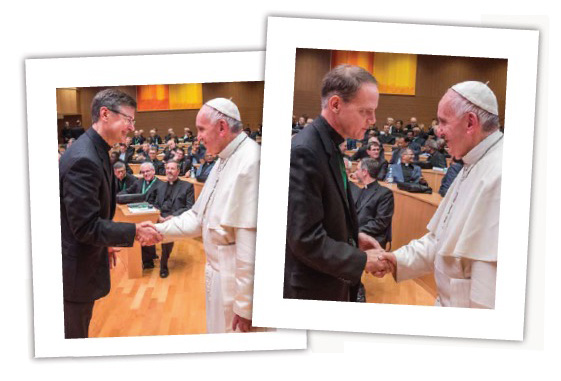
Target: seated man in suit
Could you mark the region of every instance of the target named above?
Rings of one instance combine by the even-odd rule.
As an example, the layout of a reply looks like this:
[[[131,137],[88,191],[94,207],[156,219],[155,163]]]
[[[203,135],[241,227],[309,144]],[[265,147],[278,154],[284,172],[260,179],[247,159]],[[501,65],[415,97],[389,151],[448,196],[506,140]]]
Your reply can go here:
[[[389,189],[380,185],[377,181],[380,168],[379,162],[370,158],[365,158],[359,162],[357,169],[355,174],[362,189],[352,183],[351,189],[357,212],[359,227],[359,232],[363,232],[374,238],[384,248],[387,242],[391,240],[391,224],[394,211],[394,201],[393,192]]]
[[[192,163],[191,158],[185,157],[185,151],[181,148],[176,148],[175,160],[178,164],[180,169],[180,176],[188,176],[188,172],[190,171],[192,167]]]
[[[208,177],[215,163],[215,156],[209,153],[208,152],[205,156],[204,162],[197,168],[196,173],[196,180],[204,183]]]
[[[140,131],[139,130],[135,130],[134,132],[134,136],[132,139],[132,144],[135,145],[142,145],[144,142],[144,138],[140,135]]]
[[[146,140],[138,150],[137,149],[135,161],[138,162],[143,162],[147,160],[148,158],[148,154],[150,147],[150,145]]]
[[[441,182],[441,185],[438,192],[443,198],[455,179],[462,168],[464,164],[462,159],[452,158],[452,162]]]
[[[369,156],[367,152],[368,147],[373,143],[377,143],[380,147],[380,153],[381,157],[384,157],[384,151],[382,146],[377,136],[370,136],[366,144],[364,144],[355,152],[351,158],[351,161],[356,161],[360,160]]]
[[[119,146],[119,151],[120,149],[119,156],[119,160],[125,163],[129,163],[130,162],[132,157],[132,153],[129,151],[127,151],[127,147],[126,144],[122,143]]]
[[[167,147],[163,150],[164,156],[163,161],[166,162],[173,159],[175,155],[175,151],[177,147],[176,142],[174,139],[169,139],[166,141]]]
[[[176,144],[180,141],[179,140],[172,128],[169,128],[168,130],[168,134],[164,137],[164,141],[167,142],[170,140],[173,140]]]
[[[154,205],[160,188],[164,183],[155,176],[155,170],[154,165],[150,162],[143,162],[140,167],[140,173],[143,177],[139,179],[131,186],[120,192],[122,194],[135,194],[142,193],[145,197],[145,201],[153,205]],[[157,258],[155,248],[154,246],[142,246],[142,253],[143,269],[154,268],[154,258]]]
[[[388,172],[388,177],[391,170],[393,177],[393,181],[397,183],[400,182],[404,182],[419,183],[421,178],[421,168],[418,166],[413,164],[414,152],[410,148],[406,148],[402,150],[400,163],[390,165],[390,169]]]
[[[151,129],[149,133],[150,133],[148,140],[151,145],[157,145],[162,144],[162,138],[158,135],[157,134],[155,129]]]
[[[126,164],[121,161],[117,161],[113,164],[113,168],[115,176],[116,185],[117,193],[125,190],[133,185],[137,180],[135,176],[126,172]]]
[[[125,165],[125,169],[127,174],[133,175],[133,172],[128,163],[122,162],[119,158],[119,152],[116,152],[114,151],[110,153],[110,164],[113,165],[118,162],[120,162],[124,164]]]
[[[194,203],[194,188],[192,184],[186,181],[182,181],[178,179],[179,173],[179,167],[177,162],[171,160],[165,164],[166,172],[167,182],[162,184],[155,199],[154,206],[160,210],[161,214],[158,220],[159,223],[165,222],[174,216],[178,216],[192,207]],[[168,243],[162,243],[162,255],[160,263],[160,277],[165,278],[169,275],[168,262],[169,257],[173,249],[174,243],[169,241]],[[155,246],[151,246],[148,250],[155,253]]]
[[[131,158],[135,154],[135,150],[133,146],[132,145],[132,141],[133,141],[132,137],[128,136],[127,136],[125,141],[126,149],[127,153],[129,154]]]
[[[379,140],[381,144],[388,144],[393,145],[395,142],[395,136],[390,135],[390,125],[386,123],[383,127],[383,131],[381,131],[379,136]]]
[[[206,153],[206,149],[198,140],[194,140],[192,146],[188,148],[187,153],[187,155],[193,164],[199,163],[203,160]]]
[[[155,147],[151,147],[148,152],[148,157],[146,161],[147,161],[151,162],[154,166],[156,174],[157,175],[165,175],[165,167],[163,162],[157,159],[157,153],[158,149]]]
[[[440,168],[445,168],[447,167],[446,163],[446,159],[442,153],[438,151],[438,144],[433,139],[428,139],[425,144],[424,150],[429,156],[425,162],[421,161],[415,162],[415,164],[422,168],[427,169],[431,169],[435,167]]]

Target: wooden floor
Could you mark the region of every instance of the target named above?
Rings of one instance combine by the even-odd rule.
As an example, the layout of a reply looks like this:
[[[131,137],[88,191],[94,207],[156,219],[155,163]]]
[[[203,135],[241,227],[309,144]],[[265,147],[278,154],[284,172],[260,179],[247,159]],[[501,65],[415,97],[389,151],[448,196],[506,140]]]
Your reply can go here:
[[[204,265],[206,260],[201,240],[185,239],[176,242],[168,263],[170,274],[166,279],[159,278],[159,260],[155,261],[156,268],[143,271],[143,276],[139,279],[128,279],[126,269],[123,262],[118,260],[117,267],[110,271],[112,285],[110,294],[95,303],[89,334],[90,337],[112,337],[197,334],[206,333]],[[156,244],[158,256],[161,256],[161,246]]]
[[[111,270],[112,286],[110,294],[96,302],[90,327],[89,337],[113,337],[198,334],[206,333],[204,266],[206,260],[201,240],[185,239],[176,242],[168,264],[170,274],[168,278],[163,279],[159,277],[159,261],[155,260],[156,268],[144,271],[141,279],[128,279],[124,263],[118,259],[117,267]],[[365,286],[367,302],[374,303],[421,305],[433,305],[435,297],[416,282],[412,280],[396,283],[390,274],[381,279],[364,274],[362,280]],[[157,245],[157,253],[161,256],[161,247]]]
[[[430,306],[434,305],[435,300],[435,296],[424,288],[414,280],[409,280],[398,283],[394,281],[393,277],[389,274],[380,279],[368,274],[363,274],[362,279],[366,292],[366,299],[368,303],[400,304],[413,305],[423,305]]]

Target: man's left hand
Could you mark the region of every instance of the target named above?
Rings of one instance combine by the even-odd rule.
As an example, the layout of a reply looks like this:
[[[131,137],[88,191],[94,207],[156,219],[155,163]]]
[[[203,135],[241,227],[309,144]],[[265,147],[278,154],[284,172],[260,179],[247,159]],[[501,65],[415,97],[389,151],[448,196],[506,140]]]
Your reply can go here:
[[[114,268],[117,264],[116,259],[117,261],[116,254],[122,249],[114,247],[109,247],[108,249],[109,261],[110,269]]]
[[[248,332],[251,330],[252,326],[252,320],[246,319],[236,314],[234,314],[234,316],[232,326],[232,330],[235,331],[237,327],[242,332]]]
[[[358,235],[358,245],[359,249],[364,251],[372,249],[378,249],[383,250],[383,249],[377,241],[372,237],[366,234],[367,233],[360,232]]]

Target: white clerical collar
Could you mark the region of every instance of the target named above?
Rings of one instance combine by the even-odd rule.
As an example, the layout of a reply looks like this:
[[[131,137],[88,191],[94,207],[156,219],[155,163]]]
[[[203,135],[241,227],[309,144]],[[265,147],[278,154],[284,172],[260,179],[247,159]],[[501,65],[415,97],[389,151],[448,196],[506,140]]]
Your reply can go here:
[[[467,153],[462,159],[465,165],[467,166],[471,165],[475,163],[499,140],[503,137],[502,131],[498,130],[488,136],[476,146]]]
[[[238,136],[231,141],[218,155],[222,160],[227,159],[238,147],[247,137],[247,134],[243,133],[239,133]]]

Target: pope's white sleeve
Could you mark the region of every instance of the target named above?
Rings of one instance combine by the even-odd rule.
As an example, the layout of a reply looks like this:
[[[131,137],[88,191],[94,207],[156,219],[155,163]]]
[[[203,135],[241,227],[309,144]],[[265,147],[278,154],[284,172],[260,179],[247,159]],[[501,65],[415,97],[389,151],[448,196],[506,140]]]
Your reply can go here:
[[[174,239],[189,238],[197,237],[202,235],[201,225],[197,217],[197,214],[191,209],[178,216],[176,216],[167,221],[155,225],[158,232],[164,235],[164,242],[174,241]]]
[[[241,317],[251,320],[252,318],[253,293],[254,277],[255,252],[256,238],[256,229],[236,229],[235,237],[236,243],[236,267],[235,271],[236,293],[233,308],[234,313]]]
[[[399,282],[405,280],[417,278],[430,273],[434,271],[434,264],[436,249],[436,240],[435,235],[429,232],[426,235],[419,239],[411,241],[408,245],[403,246],[394,252],[397,262],[396,281]]]
[[[471,279],[470,302],[470,307],[475,308],[485,308],[494,309],[495,305],[496,275],[497,263],[495,262],[473,261],[471,265]]]

